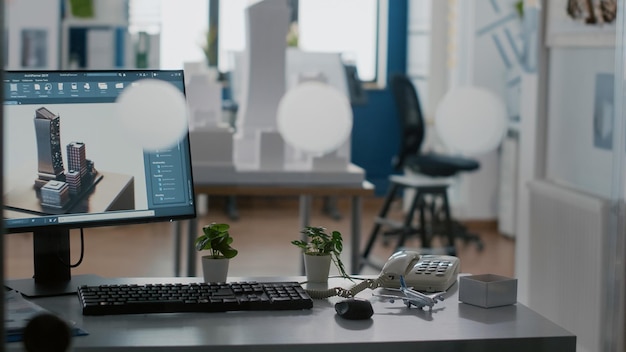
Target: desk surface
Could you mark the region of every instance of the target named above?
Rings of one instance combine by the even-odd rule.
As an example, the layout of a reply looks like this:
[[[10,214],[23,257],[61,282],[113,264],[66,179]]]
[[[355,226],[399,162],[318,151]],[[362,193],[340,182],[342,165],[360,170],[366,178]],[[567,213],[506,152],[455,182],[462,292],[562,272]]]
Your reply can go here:
[[[265,196],[272,195],[281,196],[300,195],[304,194],[314,196],[374,196],[374,185],[367,181],[357,183],[339,184],[266,184],[242,183],[244,184],[222,182],[218,184],[208,183],[194,183],[195,194],[224,195],[236,195]]]
[[[336,170],[313,170],[306,167],[302,168],[268,169],[257,169],[252,167],[238,166],[228,166],[224,165],[220,166],[204,164],[195,160],[193,166],[194,183],[199,184],[250,184],[257,185],[261,184],[272,185],[349,185],[358,185],[365,180],[365,170],[356,165],[350,164]]]
[[[82,316],[77,299],[75,295],[33,299],[34,302],[63,317],[73,321],[89,332],[88,336],[75,337],[73,341],[74,350],[105,351],[113,350],[148,351],[198,351],[213,348],[222,351],[380,351],[384,349],[396,352],[421,350],[456,351],[575,351],[576,340],[575,336],[521,304],[485,309],[458,302],[457,284],[448,291],[445,301],[438,303],[431,312],[414,308],[408,309],[401,303],[375,301],[368,289],[358,295],[373,300],[374,316],[366,321],[350,321],[339,318],[334,312],[334,303],[342,298],[315,300],[313,309],[301,311],[253,311],[218,313],[197,313],[97,316]],[[116,279],[115,282],[198,282],[201,278],[148,278],[144,279]],[[301,281],[302,277],[286,278],[257,278],[256,281]],[[348,280],[331,279],[330,286],[352,287]],[[22,350],[19,342],[6,345],[8,351]],[[246,281],[250,278],[231,278],[231,281]]]

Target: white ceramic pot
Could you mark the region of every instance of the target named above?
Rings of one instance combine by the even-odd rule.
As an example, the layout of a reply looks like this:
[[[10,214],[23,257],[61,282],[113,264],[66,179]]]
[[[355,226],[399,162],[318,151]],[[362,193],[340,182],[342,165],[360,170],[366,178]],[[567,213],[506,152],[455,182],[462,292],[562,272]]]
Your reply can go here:
[[[223,258],[219,258],[217,259],[210,256],[202,256],[201,260],[202,264],[203,274],[205,282],[226,282],[227,278],[229,261],[231,259]]]
[[[330,255],[326,255],[320,256],[304,254],[305,269],[308,282],[317,283],[327,283],[330,269],[331,258]]]

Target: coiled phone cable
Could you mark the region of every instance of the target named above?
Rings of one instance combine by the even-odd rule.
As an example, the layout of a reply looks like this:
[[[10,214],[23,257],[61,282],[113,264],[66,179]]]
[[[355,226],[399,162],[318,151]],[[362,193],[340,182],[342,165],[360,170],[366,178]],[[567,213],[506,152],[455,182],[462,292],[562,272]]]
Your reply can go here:
[[[355,285],[351,289],[346,289],[341,287],[337,287],[331,288],[325,290],[305,289],[311,298],[316,299],[322,299],[337,296],[345,298],[351,298],[355,296],[360,292],[366,289],[375,289],[381,286],[382,284],[379,279],[364,279],[362,282]]]

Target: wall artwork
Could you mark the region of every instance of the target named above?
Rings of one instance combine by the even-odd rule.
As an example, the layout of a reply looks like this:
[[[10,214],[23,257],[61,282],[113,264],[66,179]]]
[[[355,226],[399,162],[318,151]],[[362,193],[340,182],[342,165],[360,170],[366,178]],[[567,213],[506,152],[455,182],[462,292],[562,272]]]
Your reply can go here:
[[[613,128],[614,104],[614,75],[607,73],[601,73],[596,75],[595,84],[593,126],[593,141],[596,148],[607,150],[611,150],[613,142]]]
[[[579,47],[611,47],[615,45],[615,33],[617,17],[617,0],[551,0],[546,2],[548,9],[548,17],[546,43],[548,46]]]
[[[520,21],[534,18],[531,9],[522,18],[511,1],[504,2],[492,0],[484,3],[476,9],[482,13],[481,20],[477,22],[476,38],[481,39],[484,46],[493,46],[504,71],[505,84],[502,96],[506,101],[507,115],[512,122],[519,122],[520,117],[521,71],[528,69],[525,65],[527,52],[525,32],[527,23]]]

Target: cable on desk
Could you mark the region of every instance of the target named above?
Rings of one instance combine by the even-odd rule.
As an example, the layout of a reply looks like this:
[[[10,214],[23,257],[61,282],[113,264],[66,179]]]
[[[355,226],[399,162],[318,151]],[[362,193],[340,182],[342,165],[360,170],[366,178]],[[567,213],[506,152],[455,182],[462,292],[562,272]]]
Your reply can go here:
[[[355,296],[360,292],[366,289],[375,289],[381,286],[381,282],[377,279],[366,279],[349,289],[347,289],[340,287],[331,288],[326,290],[322,290],[306,289],[304,290],[314,299],[322,299],[337,296],[345,298],[351,298]]]

